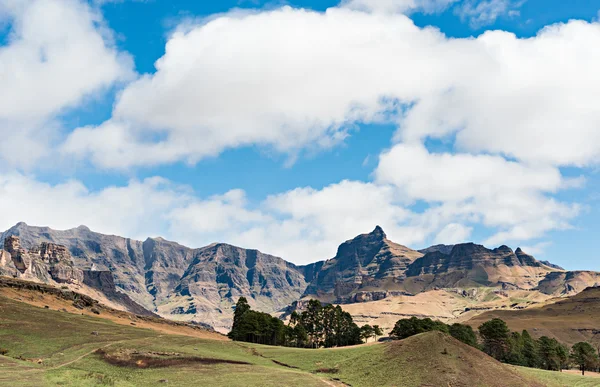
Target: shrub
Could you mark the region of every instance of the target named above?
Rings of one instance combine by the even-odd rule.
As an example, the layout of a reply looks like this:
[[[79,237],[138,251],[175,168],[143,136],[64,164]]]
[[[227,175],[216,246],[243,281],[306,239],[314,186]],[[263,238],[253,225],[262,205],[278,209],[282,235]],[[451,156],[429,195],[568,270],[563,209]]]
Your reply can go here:
[[[9,351],[7,350],[9,349],[1,348],[0,349],[0,355],[4,356],[8,354]]]

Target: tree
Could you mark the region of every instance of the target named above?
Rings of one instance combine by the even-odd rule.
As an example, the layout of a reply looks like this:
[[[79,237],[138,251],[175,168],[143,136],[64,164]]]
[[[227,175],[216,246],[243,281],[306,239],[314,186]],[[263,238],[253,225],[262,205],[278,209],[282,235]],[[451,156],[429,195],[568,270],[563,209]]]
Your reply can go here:
[[[382,330],[379,326],[380,325],[373,325],[372,328],[373,328],[373,332],[375,339],[376,341],[377,339],[377,337],[382,336],[384,334]]]
[[[361,332],[360,335],[362,340],[363,340],[368,343],[368,339],[374,336],[374,331],[373,327],[367,324],[365,324],[360,328]]]
[[[479,326],[479,331],[483,341],[483,350],[489,355],[501,361],[505,360],[505,359],[510,347],[510,331],[504,321],[497,318],[495,318],[487,322],[486,322]]]
[[[311,299],[308,303],[306,309],[300,316],[300,322],[305,328],[308,338],[309,345],[314,348],[320,347],[322,343],[324,334],[323,313],[323,308],[321,304],[318,300]]]
[[[476,335],[471,326],[466,325],[457,323],[453,323],[449,328],[449,332],[451,336],[460,341],[473,347],[478,348],[478,344]]]
[[[583,375],[585,374],[585,370],[588,370],[594,368],[598,365],[598,356],[595,350],[589,343],[585,342],[580,342],[572,346],[571,352],[571,358],[574,363],[578,365]]]
[[[560,365],[559,366],[559,370],[562,372],[563,369],[567,368],[569,361],[569,348],[564,345],[559,343],[559,344],[557,348],[557,353]]]
[[[243,315],[251,309],[245,297],[240,297],[237,302],[235,308],[232,328],[228,335],[232,340],[242,340],[239,329],[242,318]]]
[[[522,353],[524,362],[527,367],[535,368],[539,367],[540,359],[539,359],[537,343],[531,336],[527,330],[523,330],[521,335],[522,341]]]
[[[411,317],[410,319],[404,319],[398,320],[390,334],[394,338],[399,340],[418,334],[435,330],[447,333],[449,332],[447,325],[438,321],[434,321],[429,318],[419,319],[415,317]]]
[[[562,346],[556,339],[543,336],[538,340],[538,350],[540,362],[540,367],[547,370],[561,370],[565,363],[564,355]]]

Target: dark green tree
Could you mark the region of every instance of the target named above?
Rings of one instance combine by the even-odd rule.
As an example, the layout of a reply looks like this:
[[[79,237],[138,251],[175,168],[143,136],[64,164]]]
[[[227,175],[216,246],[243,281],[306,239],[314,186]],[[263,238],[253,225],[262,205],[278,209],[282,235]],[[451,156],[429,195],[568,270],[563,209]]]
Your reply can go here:
[[[561,367],[561,360],[559,354],[559,350],[560,344],[556,339],[550,338],[546,336],[542,336],[538,341],[538,350],[540,362],[540,368],[548,370],[553,370],[558,371]]]
[[[589,370],[597,367],[598,363],[598,355],[594,349],[589,343],[585,342],[580,342],[572,346],[571,352],[571,358],[573,362],[578,365],[583,375],[585,375],[585,370]]]
[[[232,328],[228,335],[232,340],[244,340],[240,335],[240,329],[239,329],[241,321],[243,315],[251,309],[245,297],[240,297],[237,302],[235,308]]]
[[[535,340],[531,336],[527,330],[523,330],[521,335],[522,341],[522,353],[524,362],[527,367],[535,368],[539,367],[540,360],[539,358],[537,344]]]
[[[412,318],[398,320],[390,334],[394,338],[399,340],[418,334],[435,330],[447,333],[449,332],[448,326],[442,322],[434,321],[429,318],[419,319],[415,317],[410,317]]]
[[[477,337],[471,326],[466,325],[457,323],[453,323],[449,328],[449,332],[451,336],[460,341],[473,347],[479,348],[478,347]]]
[[[376,341],[377,339],[377,337],[382,336],[384,334],[382,330],[379,325],[373,325],[372,328],[373,328],[373,332],[375,339]]]
[[[479,326],[479,332],[483,342],[483,350],[489,355],[500,361],[504,361],[505,360],[510,349],[511,339],[510,331],[504,321],[497,318],[491,320],[486,322]]]
[[[361,339],[365,341],[366,342],[368,342],[368,339],[375,336],[373,327],[371,326],[372,325],[366,324],[361,327],[360,326],[361,334]]]

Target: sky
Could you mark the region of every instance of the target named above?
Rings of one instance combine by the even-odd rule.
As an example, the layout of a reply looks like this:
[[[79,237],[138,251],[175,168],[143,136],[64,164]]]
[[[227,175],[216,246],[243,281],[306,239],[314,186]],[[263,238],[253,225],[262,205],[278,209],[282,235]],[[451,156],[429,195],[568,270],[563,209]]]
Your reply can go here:
[[[160,236],[194,248],[220,241],[273,254],[300,265],[332,257],[340,243],[381,225],[391,240],[415,248],[472,241],[491,248],[506,244],[570,269],[600,270],[596,241],[600,224],[600,49],[600,0],[298,0],[286,1],[230,0],[0,0],[0,230],[20,222],[66,230],[83,224],[95,231],[139,239]]]

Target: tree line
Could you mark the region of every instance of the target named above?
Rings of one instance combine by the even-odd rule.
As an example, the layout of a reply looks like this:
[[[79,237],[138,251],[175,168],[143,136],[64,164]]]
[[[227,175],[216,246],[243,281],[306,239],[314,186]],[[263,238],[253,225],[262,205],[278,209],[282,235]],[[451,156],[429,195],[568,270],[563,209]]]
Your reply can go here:
[[[378,326],[365,325],[361,327],[355,324],[350,314],[343,311],[341,306],[323,305],[317,300],[310,300],[307,305],[306,310],[301,313],[293,312],[287,325],[281,320],[268,314],[252,310],[245,297],[240,297],[235,308],[233,326],[228,335],[232,340],[262,344],[309,348],[322,348],[339,347],[359,344],[384,334]]]
[[[419,333],[436,330],[444,332],[465,343],[481,350],[498,360],[505,363],[533,368],[560,371],[574,364],[584,375],[586,370],[597,370],[600,366],[600,348],[598,352],[587,342],[578,342],[570,348],[560,343],[556,339],[543,336],[535,340],[526,329],[520,333],[511,331],[503,320],[495,318],[482,324],[478,327],[480,341],[473,329],[469,326],[461,324],[448,325],[428,318],[420,319],[413,317],[409,319],[398,320],[390,335],[395,339],[403,339]]]

